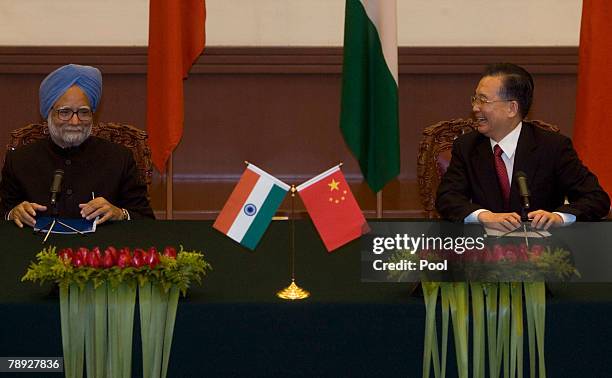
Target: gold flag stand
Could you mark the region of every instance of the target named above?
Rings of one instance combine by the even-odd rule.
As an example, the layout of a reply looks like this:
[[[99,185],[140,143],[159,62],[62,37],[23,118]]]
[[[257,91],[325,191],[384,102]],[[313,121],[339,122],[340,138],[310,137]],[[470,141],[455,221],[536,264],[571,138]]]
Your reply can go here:
[[[295,282],[295,217],[294,208],[295,194],[296,190],[295,185],[291,185],[291,231],[290,235],[291,251],[291,284],[287,287],[281,290],[276,293],[277,297],[287,300],[296,300],[308,298],[311,294],[306,290],[299,287]]]

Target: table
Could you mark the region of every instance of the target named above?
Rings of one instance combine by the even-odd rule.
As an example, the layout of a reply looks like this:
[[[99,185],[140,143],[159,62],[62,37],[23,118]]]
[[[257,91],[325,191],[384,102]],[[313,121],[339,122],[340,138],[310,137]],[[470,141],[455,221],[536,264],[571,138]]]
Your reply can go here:
[[[201,286],[193,287],[179,304],[169,371],[169,377],[197,377],[262,376],[309,377],[318,376],[421,377],[425,309],[421,298],[412,295],[410,284],[360,283],[360,246],[358,240],[328,255],[309,220],[295,222],[297,283],[312,292],[312,297],[303,301],[289,302],[277,299],[274,292],[289,284],[290,222],[274,221],[255,252],[251,252],[213,229],[211,221],[136,221],[104,225],[94,234],[83,236],[54,235],[51,242],[58,246],[114,246],[145,247],[183,244],[187,250],[202,250],[213,268]],[[0,356],[62,356],[57,292],[51,286],[19,282],[29,263],[42,246],[41,237],[26,229],[19,229],[9,222],[0,222]],[[547,308],[546,349],[548,374],[552,377],[599,376],[608,370],[608,359],[612,355],[610,317],[612,313],[612,295],[609,284],[568,284],[557,289]],[[141,376],[139,329],[135,321],[133,359],[133,376]],[[450,360],[448,376],[455,376],[454,363]]]

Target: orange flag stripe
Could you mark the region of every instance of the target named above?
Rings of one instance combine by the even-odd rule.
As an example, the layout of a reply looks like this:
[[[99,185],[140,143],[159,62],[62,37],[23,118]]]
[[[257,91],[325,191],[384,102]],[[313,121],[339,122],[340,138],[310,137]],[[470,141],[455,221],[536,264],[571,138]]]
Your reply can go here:
[[[246,169],[215,222],[213,227],[226,235],[230,228],[247,199],[260,177],[258,174],[250,169]]]

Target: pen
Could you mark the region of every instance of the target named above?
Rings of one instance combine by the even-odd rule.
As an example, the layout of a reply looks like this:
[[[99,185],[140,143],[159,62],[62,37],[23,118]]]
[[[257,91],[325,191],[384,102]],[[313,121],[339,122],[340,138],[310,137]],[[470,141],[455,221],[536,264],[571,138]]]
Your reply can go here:
[[[100,216],[96,217],[93,221],[94,224],[97,224],[98,219],[99,221],[99,217]],[[92,196],[92,200],[96,199],[95,198],[95,194],[92,190],[91,194]]]

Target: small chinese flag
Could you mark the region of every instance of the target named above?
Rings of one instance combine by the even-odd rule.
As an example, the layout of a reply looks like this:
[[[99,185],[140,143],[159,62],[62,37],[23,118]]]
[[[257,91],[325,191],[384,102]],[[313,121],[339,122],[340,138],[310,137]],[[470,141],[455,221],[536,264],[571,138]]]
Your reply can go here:
[[[369,227],[341,171],[340,166],[336,166],[298,186],[297,190],[326,248],[330,252],[368,232]]]

